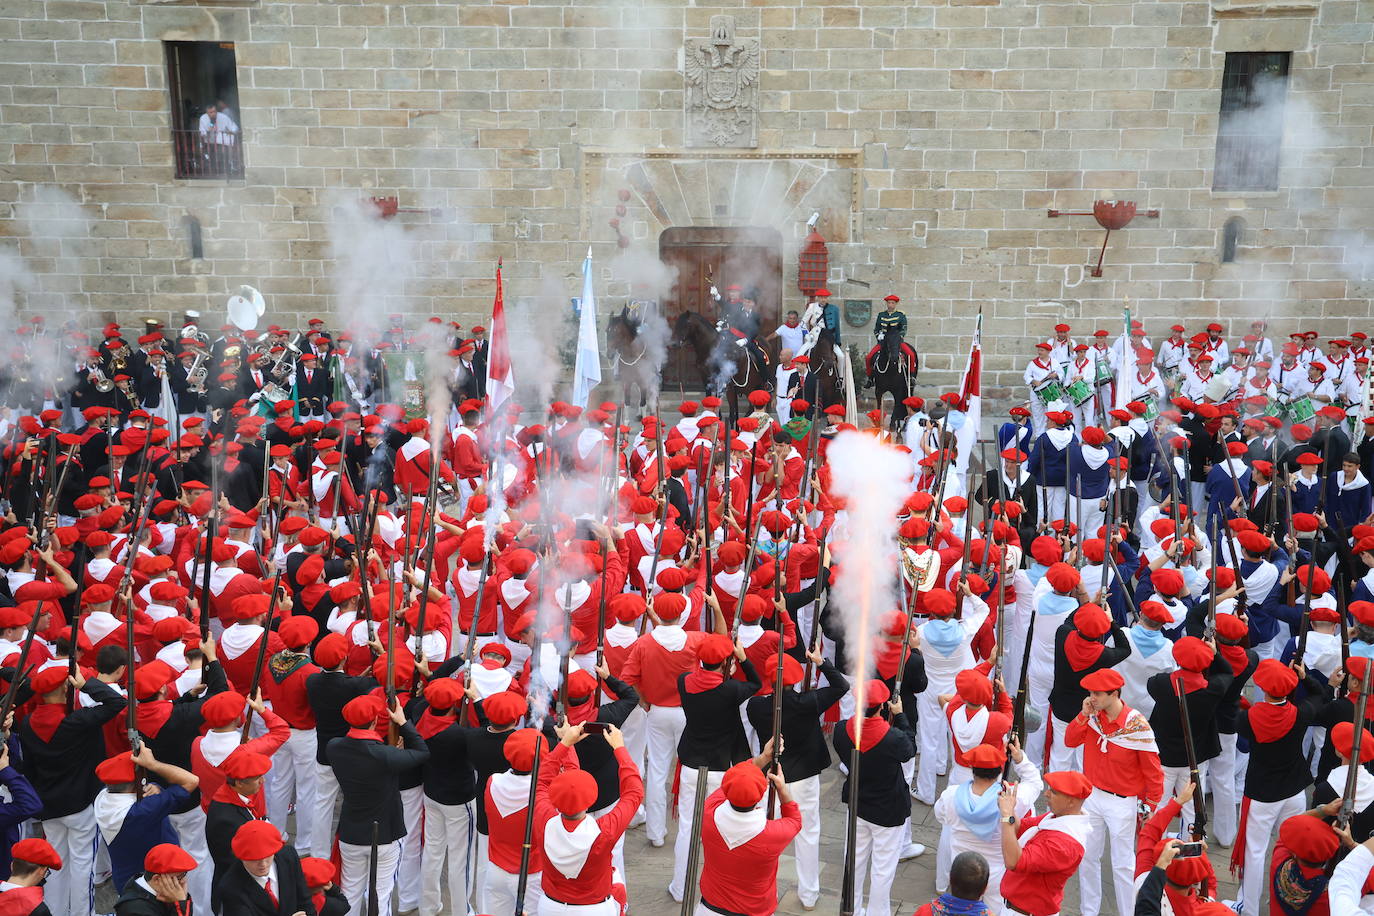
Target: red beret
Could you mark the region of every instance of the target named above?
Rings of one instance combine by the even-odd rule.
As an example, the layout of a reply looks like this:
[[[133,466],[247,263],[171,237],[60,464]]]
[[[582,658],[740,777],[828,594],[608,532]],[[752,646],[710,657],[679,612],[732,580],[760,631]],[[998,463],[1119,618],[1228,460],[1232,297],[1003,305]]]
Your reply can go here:
[[[1266,693],[1273,696],[1286,697],[1296,689],[1298,682],[1298,676],[1292,669],[1273,658],[1260,661],[1253,675],[1253,682]]]
[[[728,541],[720,545],[717,552],[719,561],[726,566],[737,566],[743,563],[747,555],[747,549],[744,544],[734,541]]]
[[[1186,636],[1178,640],[1171,649],[1173,657],[1180,667],[1186,670],[1197,672],[1201,672],[1210,666],[1214,657],[1214,651],[1198,637]]]
[[[366,694],[354,698],[344,705],[342,709],[343,718],[352,726],[356,728],[364,728],[375,724],[378,718],[386,713],[386,704],[383,698],[374,694]]]
[[[767,779],[762,771],[749,760],[735,765],[726,771],[722,779],[721,788],[727,800],[736,808],[751,809],[761,800],[767,790]]]
[[[782,655],[783,670],[783,683],[786,688],[801,682],[804,675],[804,670],[799,662],[792,656],[786,654]],[[778,662],[778,653],[774,652],[764,662],[765,671],[760,672],[770,684],[776,674]]]
[[[1340,839],[1330,824],[1318,817],[1305,813],[1290,817],[1281,824],[1279,832],[1279,842],[1291,851],[1300,860],[1311,863],[1322,863],[1333,857],[1340,845]]]
[[[1085,637],[1089,639],[1098,639],[1106,635],[1111,630],[1111,620],[1101,607],[1095,604],[1083,604],[1074,614],[1073,619],[1074,627]]]
[[[51,844],[44,839],[36,838],[26,838],[15,843],[11,848],[12,859],[54,869],[62,869],[62,860]]]
[[[219,767],[227,779],[241,780],[264,776],[272,767],[271,759],[266,755],[248,750],[242,746],[232,751],[223,761]]]
[[[347,642],[341,634],[331,632],[322,638],[315,648],[314,657],[317,664],[326,669],[334,669],[346,659],[349,650]]]
[[[136,698],[140,700],[150,699],[162,689],[176,679],[177,673],[166,663],[157,658],[137,667],[134,674],[134,686]],[[172,617],[158,623],[174,623],[180,632],[172,639],[179,639],[184,630],[184,618]]]
[[[311,856],[300,858],[302,870],[308,888],[317,888],[333,883],[337,880],[337,868],[330,860]]]
[[[1330,589],[1331,585],[1330,575],[1322,568],[1313,568],[1309,565],[1305,565],[1298,568],[1295,574],[1295,581],[1306,591],[1310,575],[1311,579],[1311,591],[1314,597],[1323,595]]]
[[[1337,752],[1343,757],[1350,758],[1353,750],[1354,736],[1354,726],[1352,722],[1339,722],[1331,729],[1331,740]],[[1367,763],[1374,759],[1374,738],[1367,729],[1362,729],[1360,752],[1360,763]]]
[[[595,779],[587,770],[571,769],[559,773],[551,782],[548,789],[549,800],[560,813],[566,816],[572,816],[587,811],[597,799],[598,787]]]
[[[144,857],[144,871],[149,874],[160,875],[187,873],[194,870],[198,865],[194,857],[177,845],[169,843],[164,843],[153,846]]]
[[[1349,603],[1348,608],[1355,620],[1362,625],[1369,626],[1374,626],[1374,602],[1364,601],[1355,601]]]
[[[1312,532],[1317,530],[1319,526],[1319,520],[1316,515],[1308,513],[1294,513],[1292,516],[1292,524],[1294,529],[1299,532]]]
[[[536,745],[543,737],[537,729],[531,728],[525,728],[514,732],[507,739],[503,747],[504,756],[512,769],[523,772],[532,770]]]
[[[310,615],[298,614],[285,619],[279,627],[279,635],[288,649],[298,649],[310,643],[319,634],[319,623]]]
[[[39,695],[55,692],[67,681],[68,670],[66,666],[55,666],[40,670],[31,677],[32,689]]]
[[[992,702],[993,690],[992,684],[988,677],[974,669],[966,669],[961,671],[956,675],[955,684],[956,693],[968,704],[979,706],[987,706]]]
[[[956,600],[954,594],[948,590],[939,588],[933,588],[928,591],[919,595],[920,609],[932,617],[947,618],[954,614],[956,607]]]
[[[116,785],[134,782],[135,776],[135,768],[130,751],[125,751],[115,756],[101,761],[96,768],[96,774],[100,781],[108,785]]]
[[[1237,643],[1248,635],[1248,625],[1236,615],[1222,613],[1216,616],[1216,631],[1219,638]]]
[[[1114,669],[1104,668],[1093,672],[1085,676],[1080,680],[1080,684],[1083,689],[1090,691],[1107,692],[1120,689],[1124,684],[1124,677]]]
[[[246,701],[243,695],[231,690],[210,696],[202,705],[201,711],[206,724],[212,728],[221,728],[229,725],[239,718],[243,713],[246,705]]]
[[[1046,536],[1039,536],[1032,540],[1030,547],[1032,558],[1043,566],[1050,567],[1062,561],[1063,557],[1062,545],[1052,537]]]
[[[441,677],[429,682],[424,689],[424,696],[432,708],[439,709],[449,709],[458,705],[464,692],[461,684],[452,677]]]
[[[611,597],[608,601],[608,611],[621,623],[630,623],[638,619],[645,611],[645,601],[642,595],[636,592],[622,592]]]
[[[528,703],[524,697],[511,691],[503,691],[487,697],[482,701],[483,710],[489,721],[498,726],[508,725],[519,720],[527,711]]]
[[[1185,586],[1183,575],[1178,569],[1170,568],[1161,568],[1151,572],[1151,580],[1157,592],[1166,597],[1174,597],[1182,594]]]
[[[234,855],[241,860],[246,861],[259,860],[273,857],[284,845],[279,829],[268,821],[258,820],[250,820],[238,828],[231,842],[231,848]]]
[[[1093,426],[1088,426],[1082,432],[1082,438],[1085,444],[1096,447],[1102,445],[1105,440],[1106,436],[1105,432],[1099,427]]]
[[[733,651],[733,644],[728,636],[720,634],[710,634],[702,641],[698,650],[698,660],[705,665],[720,665]]]
[[[1045,576],[1055,591],[1062,594],[1070,593],[1080,584],[1081,578],[1077,569],[1065,563],[1057,562],[1046,571]]]
[[[865,699],[866,706],[871,707],[879,705],[888,701],[891,696],[891,692],[885,682],[877,679],[871,679],[868,683],[866,688]]]
[[[1006,753],[1001,747],[991,744],[980,744],[964,755],[971,768],[978,769],[1001,769],[1006,763]]]
[[[1140,602],[1139,608],[1141,615],[1152,621],[1167,625],[1173,623],[1173,617],[1169,610],[1163,603],[1151,600]]]
[[[1075,771],[1056,771],[1044,774],[1044,782],[1053,790],[1063,795],[1081,799],[1085,799],[1091,794],[1093,787],[1090,781],[1082,773]]]

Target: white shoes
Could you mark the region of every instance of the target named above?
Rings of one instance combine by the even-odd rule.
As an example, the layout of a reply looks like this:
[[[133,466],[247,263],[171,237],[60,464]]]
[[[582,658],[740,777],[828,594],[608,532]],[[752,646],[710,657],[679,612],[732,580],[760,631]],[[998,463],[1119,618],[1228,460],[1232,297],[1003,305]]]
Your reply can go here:
[[[925,853],[927,848],[925,845],[917,843],[910,843],[904,847],[900,857],[900,861],[906,861],[920,856]]]

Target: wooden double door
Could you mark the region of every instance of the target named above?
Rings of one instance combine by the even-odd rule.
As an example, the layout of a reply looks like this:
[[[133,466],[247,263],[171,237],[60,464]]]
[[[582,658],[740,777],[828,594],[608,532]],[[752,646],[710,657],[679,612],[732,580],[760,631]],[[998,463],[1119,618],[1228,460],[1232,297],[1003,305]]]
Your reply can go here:
[[[677,227],[664,230],[659,239],[659,259],[676,272],[669,298],[660,305],[670,325],[681,312],[694,311],[713,321],[720,317],[718,308],[709,293],[714,284],[724,299],[728,285],[740,285],[746,295],[753,294],[762,318],[761,326],[766,335],[781,323],[783,313],[782,238],[776,229],[752,227]],[[668,358],[663,371],[665,383],[676,384],[697,379],[696,367],[680,367],[677,360]],[[679,379],[679,373],[686,374],[686,379]]]

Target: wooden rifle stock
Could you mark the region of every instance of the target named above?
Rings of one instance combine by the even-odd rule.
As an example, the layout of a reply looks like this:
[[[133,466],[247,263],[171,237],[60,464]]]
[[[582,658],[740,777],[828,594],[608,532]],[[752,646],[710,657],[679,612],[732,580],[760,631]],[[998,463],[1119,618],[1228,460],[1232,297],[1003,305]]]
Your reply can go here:
[[[271,626],[276,611],[282,572],[278,570],[273,579],[268,609],[255,660],[254,671],[248,693],[250,698],[256,693],[260,694],[262,676],[266,661],[269,638],[272,632]],[[240,735],[240,744],[248,742],[252,715],[251,710],[245,713]]]
[[[698,884],[702,851],[701,836],[708,785],[709,768],[704,766],[696,769],[696,783],[691,838],[680,916],[693,916],[699,894]]]
[[[530,872],[530,863],[532,847],[534,820],[534,809],[542,755],[545,740],[541,731],[536,741],[530,778],[530,784],[519,872],[515,898],[514,915],[523,916]]]

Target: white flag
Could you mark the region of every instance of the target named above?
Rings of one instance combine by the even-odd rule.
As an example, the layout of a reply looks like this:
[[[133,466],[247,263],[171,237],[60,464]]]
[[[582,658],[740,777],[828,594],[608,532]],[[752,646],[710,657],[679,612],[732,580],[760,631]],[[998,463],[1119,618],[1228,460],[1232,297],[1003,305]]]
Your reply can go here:
[[[591,392],[601,382],[601,372],[598,335],[596,321],[596,303],[593,285],[593,269],[592,254],[590,246],[583,265],[583,286],[580,310],[579,330],[571,401],[573,405],[585,408]]]

